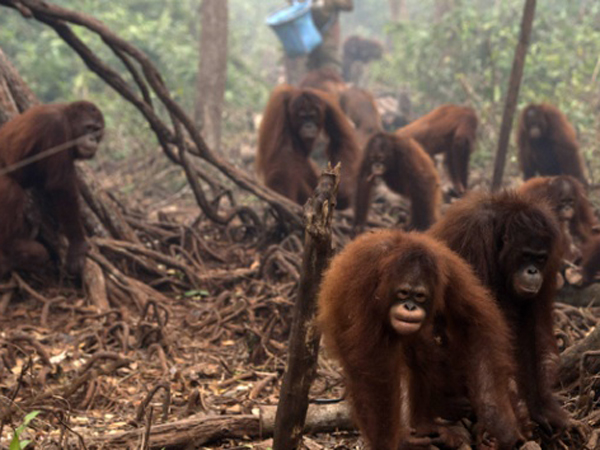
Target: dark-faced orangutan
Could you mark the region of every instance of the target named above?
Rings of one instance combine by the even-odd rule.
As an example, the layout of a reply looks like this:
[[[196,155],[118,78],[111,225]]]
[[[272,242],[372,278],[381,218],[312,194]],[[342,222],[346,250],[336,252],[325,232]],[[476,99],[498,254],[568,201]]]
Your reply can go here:
[[[40,188],[48,197],[51,209],[69,242],[66,260],[67,270],[73,274],[80,274],[83,268],[88,246],[85,239],[78,201],[78,189],[74,160],[93,158],[103,137],[104,121],[101,111],[92,103],[85,101],[79,101],[71,103],[35,106],[0,127],[0,224],[0,276],[13,269],[31,269],[42,265],[48,258],[48,253],[42,245],[26,236],[24,228],[24,206],[26,202],[26,188]],[[25,162],[30,158],[40,156],[45,152],[60,146],[65,147],[33,161],[19,168],[13,166]]]
[[[418,141],[430,156],[443,153],[445,166],[453,186],[456,195],[461,196],[465,193],[468,187],[468,175],[470,155],[474,148],[478,124],[477,115],[472,108],[448,104],[439,107],[424,116],[397,130],[396,135],[403,137],[409,137]]]
[[[354,234],[358,234],[363,230],[369,211],[371,196],[371,190],[378,178],[382,179],[388,188],[397,193],[410,199],[411,205],[411,227],[418,230],[424,230],[430,227],[437,219],[441,201],[441,193],[440,182],[437,171],[432,160],[415,139],[403,138],[390,133],[380,132],[372,137],[367,144],[359,171],[356,192],[354,223]]]
[[[467,264],[441,243],[425,235],[394,230],[381,230],[362,235],[350,243],[332,262],[323,279],[318,301],[319,309],[318,322],[323,333],[326,347],[341,363],[355,419],[369,448],[375,450],[395,450],[409,448],[413,438],[426,439],[425,435],[437,432],[441,437],[449,435],[433,421],[445,411],[443,391],[463,392],[472,405],[478,421],[496,439],[500,449],[511,449],[522,437],[509,391],[509,379],[514,376],[509,330],[500,310]]]
[[[517,382],[520,394],[525,401],[531,419],[546,430],[564,428],[568,422],[568,416],[554,396],[552,389],[555,382],[559,359],[557,344],[553,331],[553,310],[558,271],[561,262],[562,244],[559,226],[550,209],[541,202],[536,202],[515,192],[508,192],[492,195],[473,194],[451,205],[444,217],[430,229],[429,234],[443,241],[473,266],[477,275],[493,293],[509,324],[515,345],[514,356],[517,362]]]
[[[300,204],[304,204],[317,184],[319,172],[315,164],[310,157],[316,140],[323,130],[329,139],[325,153],[332,164],[341,163],[341,178],[338,193],[338,208],[343,209],[349,206],[355,186],[360,153],[351,124],[337,105],[327,94],[313,89],[300,89],[285,85],[275,88],[266,107],[260,127],[256,167],[266,186]]]
[[[342,92],[339,101],[341,108],[354,125],[358,146],[362,150],[371,136],[377,132],[383,131],[382,122],[374,97],[370,92],[364,89],[351,87]]]
[[[587,185],[585,175],[583,159],[579,149],[575,130],[566,117],[559,109],[549,104],[544,103],[540,104],[530,104],[521,112],[517,133],[518,155],[521,168],[525,181],[537,175],[570,175],[579,180],[582,184]]]
[[[573,263],[581,257],[583,247],[596,233],[597,221],[583,185],[574,177],[565,175],[550,177],[536,177],[528,180],[517,190],[537,202],[547,202],[552,209],[561,227],[565,249],[565,258]]]

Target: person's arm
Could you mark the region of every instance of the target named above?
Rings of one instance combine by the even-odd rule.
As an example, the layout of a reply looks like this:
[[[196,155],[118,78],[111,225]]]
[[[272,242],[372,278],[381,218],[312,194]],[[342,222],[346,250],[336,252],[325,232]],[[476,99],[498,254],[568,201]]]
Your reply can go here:
[[[353,2],[353,0],[331,0],[334,5],[338,10],[347,11],[352,11],[354,7]]]
[[[352,11],[354,6],[353,4],[353,0],[315,0],[313,3],[313,8],[320,8],[324,10],[335,10],[348,11]]]

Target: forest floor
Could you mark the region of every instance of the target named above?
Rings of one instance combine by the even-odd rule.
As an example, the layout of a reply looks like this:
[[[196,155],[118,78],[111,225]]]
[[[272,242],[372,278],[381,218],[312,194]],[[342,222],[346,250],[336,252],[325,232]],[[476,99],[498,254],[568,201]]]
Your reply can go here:
[[[300,238],[275,247],[257,248],[232,242],[225,229],[200,219],[197,226],[210,249],[222,257],[220,261],[206,260],[206,271],[226,274],[208,280],[203,288],[167,295],[168,303],[154,303],[142,312],[132,303],[112,304],[110,312],[101,313],[91,304],[77,282],[54,274],[20,275],[0,287],[0,450],[8,449],[16,427],[24,423],[26,414],[36,410],[41,412],[20,434],[20,440],[33,440],[28,448],[51,449],[147,448],[143,435],[123,446],[110,438],[128,430],[141,430],[189,418],[198,420],[230,416],[256,415],[262,405],[276,405],[287,356],[287,343],[291,322],[291,313],[299,278]],[[136,184],[140,199],[130,199],[140,210],[149,211],[148,221],[176,220],[191,223],[196,219],[197,209],[185,183],[168,195],[159,192],[160,178],[177,178],[167,168],[147,167],[144,178],[155,181],[150,185],[122,173],[104,173],[104,184],[110,187],[118,178],[121,189],[127,183]],[[599,381],[596,374],[585,374],[577,383],[561,391],[566,409],[585,426],[557,439],[551,448],[585,448],[584,443],[597,442],[600,428]],[[557,331],[562,349],[579,341],[594,328],[600,319],[600,307],[578,308],[562,304],[557,307]],[[319,360],[317,377],[310,392],[310,399],[335,399],[343,396],[343,381],[337,364],[325,356]],[[304,435],[303,446],[307,449],[364,449],[356,431]],[[227,430],[222,430],[224,438],[194,446],[165,448],[266,449],[271,445],[268,436],[227,437]],[[383,203],[376,208],[381,214],[397,214],[398,209]]]

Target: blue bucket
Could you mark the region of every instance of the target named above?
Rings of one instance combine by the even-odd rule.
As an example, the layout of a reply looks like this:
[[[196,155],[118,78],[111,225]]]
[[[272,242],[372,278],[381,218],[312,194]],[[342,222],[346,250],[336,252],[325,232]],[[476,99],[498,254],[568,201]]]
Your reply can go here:
[[[276,12],[267,17],[266,22],[274,31],[282,42],[285,51],[288,56],[298,56],[308,54],[316,47],[322,43],[322,38],[320,33],[313,22],[310,10],[312,2],[312,0],[301,2],[294,0],[292,5]]]

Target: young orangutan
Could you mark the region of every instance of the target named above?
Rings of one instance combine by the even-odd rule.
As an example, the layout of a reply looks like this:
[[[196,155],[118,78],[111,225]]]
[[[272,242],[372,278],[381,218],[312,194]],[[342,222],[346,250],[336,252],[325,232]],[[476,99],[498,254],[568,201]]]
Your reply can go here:
[[[496,439],[499,450],[508,450],[523,439],[510,395],[509,380],[515,376],[509,329],[498,306],[464,260],[439,242],[425,235],[394,230],[380,230],[359,236],[334,258],[324,277],[320,290],[318,319],[327,347],[341,363],[354,415],[365,441],[371,450],[395,450],[410,448],[418,442],[430,448],[434,432],[444,444],[456,449],[462,441],[448,429],[435,423],[434,418],[446,415],[445,392],[457,392],[469,399],[479,422]],[[440,344],[436,343],[436,336],[440,336]]]
[[[370,139],[366,147],[359,172],[356,193],[354,221],[354,235],[359,234],[363,230],[367,217],[371,199],[371,191],[376,179],[380,177],[391,190],[410,199],[411,203],[411,227],[418,230],[424,230],[430,227],[437,219],[441,200],[441,191],[439,178],[433,162],[416,140],[408,138],[402,138],[393,134],[383,132],[379,132]]]

